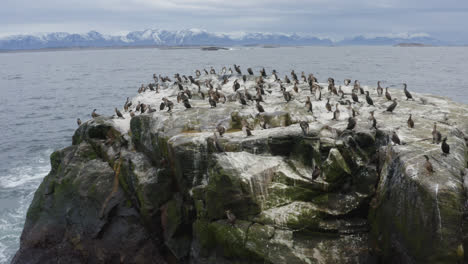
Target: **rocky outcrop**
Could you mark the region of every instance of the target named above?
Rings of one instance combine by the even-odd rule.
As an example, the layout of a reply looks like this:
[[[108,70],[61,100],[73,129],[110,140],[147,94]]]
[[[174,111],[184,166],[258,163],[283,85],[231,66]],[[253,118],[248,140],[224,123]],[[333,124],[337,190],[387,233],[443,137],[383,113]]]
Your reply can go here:
[[[242,106],[236,102],[231,87],[234,77],[221,89],[229,101],[214,108],[195,94],[191,102],[193,108],[187,109],[177,102],[172,113],[164,111],[137,115],[132,118],[126,112],[123,119],[112,117],[99,117],[82,124],[74,134],[72,146],[51,154],[52,169],[39,188],[29,209],[20,247],[12,263],[351,263],[463,263],[464,250],[468,245],[466,207],[467,188],[466,171],[468,157],[465,135],[468,131],[467,107],[439,97],[415,94],[416,101],[400,101],[394,113],[383,113],[387,104],[382,97],[374,96],[375,107],[360,103],[352,106],[360,111],[355,130],[346,130],[348,113],[343,105],[340,121],[332,121],[332,114],[327,112],[322,101],[313,101],[313,115],[304,108],[305,96],[311,94],[307,84],[299,84],[300,91],[287,104],[272,77],[266,79],[264,101],[265,113],[257,113],[254,106]],[[160,93],[149,91],[141,93],[132,100],[134,107],[139,101],[158,109],[162,96],[175,101],[177,91],[170,85],[165,85]],[[434,121],[450,144],[451,154],[443,156],[439,145],[431,143],[431,131]],[[379,129],[371,129],[367,119],[367,111],[375,110]],[[430,156],[435,172],[430,174],[423,168],[424,154]],[[253,136],[248,137],[240,130],[243,119],[253,127]],[[404,144],[395,146],[389,139],[392,131],[396,131]],[[417,123],[413,129],[406,128],[406,118],[410,112]],[[308,134],[303,135],[298,121],[308,121],[310,128]],[[213,132],[220,122],[228,131],[221,137]],[[320,178],[313,180],[312,173],[316,164],[321,170]],[[219,76],[208,75],[200,79],[212,79],[215,85],[222,80]],[[229,210],[237,217],[235,223],[226,218],[225,210]],[[254,77],[250,76],[245,86],[253,93]],[[391,90],[393,96],[404,98],[403,92]],[[184,84],[196,93],[197,87]],[[343,100],[332,96],[332,103]],[[352,87],[342,87],[348,94]]]

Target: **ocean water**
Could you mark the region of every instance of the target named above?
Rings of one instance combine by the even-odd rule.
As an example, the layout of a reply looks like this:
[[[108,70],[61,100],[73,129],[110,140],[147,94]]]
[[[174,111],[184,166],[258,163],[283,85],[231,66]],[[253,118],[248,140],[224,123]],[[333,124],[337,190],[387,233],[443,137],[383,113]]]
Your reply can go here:
[[[49,156],[53,151],[70,145],[73,133],[76,128],[76,118],[80,117],[84,121],[90,118],[91,111],[95,108],[99,114],[113,114],[114,107],[122,108],[126,97],[135,95],[139,86],[151,82],[153,73],[172,76],[176,72],[187,75],[194,75],[194,70],[212,66],[218,71],[225,65],[239,64],[244,71],[251,66],[256,73],[263,66],[270,74],[272,69],[276,69],[281,79],[293,69],[299,74],[303,71],[314,74],[322,83],[333,76],[339,85],[344,78],[357,79],[364,85],[375,85],[378,80],[384,81],[384,86],[397,85],[406,82],[410,91],[429,93],[447,96],[456,101],[468,103],[468,47],[431,47],[419,48],[387,47],[284,47],[280,48],[234,48],[230,50],[204,51],[197,49],[119,49],[27,52],[19,53],[0,53],[0,263],[8,263],[19,247],[19,241],[27,210],[36,189],[50,169]]]

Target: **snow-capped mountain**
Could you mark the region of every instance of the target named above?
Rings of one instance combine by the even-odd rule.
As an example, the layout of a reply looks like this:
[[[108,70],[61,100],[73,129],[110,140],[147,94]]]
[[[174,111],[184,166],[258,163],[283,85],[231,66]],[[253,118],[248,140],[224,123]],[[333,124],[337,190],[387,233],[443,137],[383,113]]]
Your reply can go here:
[[[393,45],[404,42],[418,43],[434,45],[440,45],[444,43],[425,35],[424,36],[390,37],[380,37],[368,38],[361,36],[336,42],[326,38],[319,38],[312,36],[293,34],[271,33],[246,33],[244,32],[228,34],[224,33],[214,33],[198,29],[192,29],[172,31],[158,29],[154,30],[149,30],[131,32],[125,35],[117,36],[105,35],[95,31],[91,31],[84,34],[73,34],[62,32],[32,35],[17,35],[0,38],[0,50],[14,50],[31,49],[54,48],[77,47],[107,47],[130,46],[225,46],[248,45],[319,45],[323,46],[338,45]]]
[[[445,45],[449,44],[436,39],[429,36],[423,36],[401,37],[387,37],[383,36],[379,37],[370,37],[372,38],[361,36],[357,36],[350,39],[346,39],[339,42],[340,45],[377,45],[375,46],[382,45],[396,45],[402,43],[418,43],[426,45],[435,45],[433,46],[441,45]]]

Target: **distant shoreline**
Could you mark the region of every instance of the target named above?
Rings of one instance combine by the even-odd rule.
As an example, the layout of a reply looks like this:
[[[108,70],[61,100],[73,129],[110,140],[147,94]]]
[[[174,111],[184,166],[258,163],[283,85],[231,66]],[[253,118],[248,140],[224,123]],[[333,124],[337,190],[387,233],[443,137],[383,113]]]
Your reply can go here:
[[[440,46],[429,45],[417,43],[400,43],[393,45],[271,45],[267,44],[255,45],[225,46],[196,46],[198,45],[190,46],[161,46],[153,45],[131,46],[117,46],[95,47],[54,47],[50,48],[28,49],[0,49],[0,53],[12,53],[35,52],[43,52],[66,51],[93,50],[107,50],[118,49],[122,50],[131,49],[158,49],[163,50],[186,49],[198,49],[207,51],[228,50],[232,48],[270,48],[293,47],[468,47],[467,45],[445,46],[444,45]]]

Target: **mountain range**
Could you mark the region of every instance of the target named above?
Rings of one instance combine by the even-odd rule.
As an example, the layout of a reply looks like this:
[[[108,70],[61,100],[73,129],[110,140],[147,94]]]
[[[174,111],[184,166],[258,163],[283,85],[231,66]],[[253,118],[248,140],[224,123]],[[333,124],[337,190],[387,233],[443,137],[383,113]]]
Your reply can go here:
[[[14,35],[0,38],[0,50],[29,50],[49,48],[97,47],[127,47],[150,46],[234,46],[257,45],[301,46],[368,45],[395,45],[401,43],[418,43],[426,45],[449,45],[451,44],[436,39],[424,34],[420,35],[410,35],[394,37],[370,37],[358,36],[338,41],[333,41],[327,38],[320,38],[308,35],[275,33],[239,33],[235,34],[223,33],[214,33],[203,30],[195,29],[180,30],[176,31],[162,30],[152,30],[148,29],[143,31],[134,31],[125,35],[117,36],[107,35],[94,31],[83,34],[73,34],[61,32],[31,35]]]

